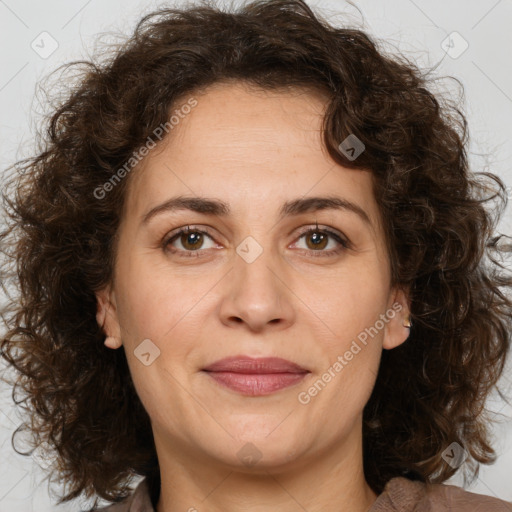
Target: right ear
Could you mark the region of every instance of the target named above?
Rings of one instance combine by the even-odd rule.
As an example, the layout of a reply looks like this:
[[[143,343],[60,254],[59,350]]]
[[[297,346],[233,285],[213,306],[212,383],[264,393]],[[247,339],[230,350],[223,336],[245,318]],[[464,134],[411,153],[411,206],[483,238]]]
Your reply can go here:
[[[105,345],[110,348],[115,349],[119,348],[122,344],[120,327],[117,315],[117,309],[114,292],[109,285],[103,289],[96,293],[97,305],[97,310],[96,317],[98,324],[106,334]]]

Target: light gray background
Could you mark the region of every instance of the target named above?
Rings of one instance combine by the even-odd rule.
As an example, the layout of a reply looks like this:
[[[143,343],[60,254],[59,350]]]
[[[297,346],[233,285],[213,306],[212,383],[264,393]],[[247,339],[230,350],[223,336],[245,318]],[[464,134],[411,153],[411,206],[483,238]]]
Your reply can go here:
[[[465,88],[465,111],[469,117],[471,161],[474,170],[488,169],[502,177],[509,187],[509,195],[512,199],[511,141],[512,137],[512,71],[511,67],[512,33],[512,2],[508,0],[391,0],[387,1],[355,0],[352,6],[341,0],[308,0],[311,6],[320,7],[335,25],[348,20],[375,36],[390,41],[389,51],[393,51],[393,45],[422,66],[439,65],[434,74],[440,76],[452,75],[461,80]],[[88,57],[97,35],[109,32],[129,34],[141,15],[165,3],[136,0],[47,0],[40,2],[25,0],[0,0],[0,171],[18,159],[31,154],[35,125],[40,119],[41,106],[33,100],[37,82],[61,63]],[[80,501],[57,507],[50,497],[43,471],[32,458],[19,456],[11,448],[10,437],[19,421],[10,403],[10,391],[3,386],[0,391],[0,512],[44,512],[52,510],[72,511],[80,509]],[[495,466],[481,466],[479,477],[469,490],[512,501],[512,408],[496,398],[489,401],[489,408],[500,422],[494,428],[496,449],[499,457]],[[512,215],[510,206],[500,226],[502,232],[512,234]],[[452,83],[448,80],[440,83],[441,89],[458,94]],[[52,40],[41,32],[48,32],[59,46],[50,56],[43,54],[51,49]],[[442,45],[450,33],[453,43],[446,53]],[[502,388],[510,390],[510,378],[502,380]],[[449,483],[462,484],[461,478],[454,478]],[[174,5],[183,5],[181,1],[175,0]]]

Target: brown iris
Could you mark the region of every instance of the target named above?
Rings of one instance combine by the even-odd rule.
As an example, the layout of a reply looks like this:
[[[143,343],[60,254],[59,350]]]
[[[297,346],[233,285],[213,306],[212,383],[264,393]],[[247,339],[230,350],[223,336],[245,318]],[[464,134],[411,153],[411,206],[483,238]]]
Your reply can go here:
[[[309,233],[308,232],[306,239],[306,240],[310,240],[310,239],[314,240],[313,243],[314,244],[312,248],[315,249],[324,249],[326,245],[328,238],[329,237],[325,234],[321,233],[317,231],[313,231]],[[308,242],[308,246],[309,248],[309,244]]]
[[[199,249],[202,244],[203,240],[203,234],[195,231],[191,231],[182,233],[180,238],[184,248],[188,250],[195,250]]]

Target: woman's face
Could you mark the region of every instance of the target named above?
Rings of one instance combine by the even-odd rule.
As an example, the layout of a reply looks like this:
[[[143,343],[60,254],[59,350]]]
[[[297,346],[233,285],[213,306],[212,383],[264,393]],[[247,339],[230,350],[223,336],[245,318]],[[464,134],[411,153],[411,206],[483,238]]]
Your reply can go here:
[[[402,324],[408,309],[405,295],[390,287],[390,267],[379,212],[372,191],[372,177],[368,171],[351,170],[336,164],[322,147],[320,130],[324,100],[314,92],[273,92],[245,89],[241,84],[217,84],[196,97],[198,104],[173,128],[163,145],[151,151],[132,177],[120,231],[114,285],[97,294],[105,319],[105,331],[123,343],[135,387],[150,417],[158,451],[236,467],[280,468],[305,462],[322,453],[340,453],[346,458],[359,446],[362,412],[375,383],[382,348],[394,348],[407,338],[409,331]],[[281,358],[302,368],[298,374],[288,367],[270,366],[250,370],[239,364],[217,372],[204,371],[214,362],[235,356],[255,358]],[[169,202],[176,198],[198,200],[173,209]],[[204,206],[200,201],[224,204],[223,208]],[[192,233],[174,236],[178,230],[189,226]]]

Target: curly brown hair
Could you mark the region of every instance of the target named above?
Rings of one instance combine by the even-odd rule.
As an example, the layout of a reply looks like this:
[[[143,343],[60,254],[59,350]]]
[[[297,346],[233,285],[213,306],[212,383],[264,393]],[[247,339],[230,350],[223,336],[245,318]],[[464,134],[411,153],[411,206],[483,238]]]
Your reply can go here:
[[[3,197],[7,226],[0,235],[5,257],[2,263],[4,289],[10,298],[1,315],[7,328],[1,342],[1,354],[15,373],[13,399],[25,409],[28,420],[18,428],[31,431],[33,448],[45,442],[55,451],[54,474],[69,487],[59,504],[82,495],[119,502],[132,490],[126,483],[129,477],[145,476],[153,489],[158,485],[159,472],[150,420],[133,385],[124,351],[107,350],[103,343],[105,334],[96,321],[96,292],[112,281],[116,251],[116,237],[133,171],[109,191],[108,201],[95,194],[169,117],[182,98],[218,82],[236,80],[267,89],[305,87],[325,92],[329,99],[323,123],[325,145],[334,161],[346,167],[373,171],[374,191],[385,227],[393,284],[410,288],[412,328],[408,342],[383,353],[374,391],[364,410],[363,437],[365,478],[377,494],[391,477],[402,476],[440,484],[458,471],[443,461],[442,451],[456,441],[470,453],[468,466],[476,477],[479,463],[491,463],[497,457],[489,441],[489,418],[484,401],[499,382],[510,346],[512,326],[511,276],[500,255],[501,239],[494,231],[507,202],[504,183],[492,172],[470,172],[467,155],[467,120],[457,104],[427,90],[427,73],[401,55],[387,55],[362,29],[333,27],[302,0],[258,0],[237,9],[222,10],[206,2],[184,9],[164,8],[143,17],[131,37],[100,60],[71,62],[64,69],[81,70],[76,83],[47,117],[39,154],[16,163]],[[365,150],[355,161],[345,157],[338,145],[351,133],[364,142]]]

